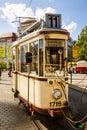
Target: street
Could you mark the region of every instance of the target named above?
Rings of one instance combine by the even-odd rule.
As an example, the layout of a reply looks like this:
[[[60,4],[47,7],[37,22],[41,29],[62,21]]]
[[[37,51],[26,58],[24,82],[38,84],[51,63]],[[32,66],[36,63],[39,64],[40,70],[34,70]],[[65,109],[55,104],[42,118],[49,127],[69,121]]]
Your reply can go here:
[[[86,86],[87,84],[87,74],[83,74],[71,73],[73,74],[68,74],[68,78],[69,78],[68,82],[71,83],[71,78],[72,80],[72,84],[81,86],[82,87]]]
[[[87,74],[72,74],[72,84],[70,81],[71,81],[70,76],[71,78],[70,73],[68,77],[69,77],[68,83],[69,82],[69,99],[72,105],[71,105],[74,112],[76,113],[79,118],[84,116],[87,115]]]

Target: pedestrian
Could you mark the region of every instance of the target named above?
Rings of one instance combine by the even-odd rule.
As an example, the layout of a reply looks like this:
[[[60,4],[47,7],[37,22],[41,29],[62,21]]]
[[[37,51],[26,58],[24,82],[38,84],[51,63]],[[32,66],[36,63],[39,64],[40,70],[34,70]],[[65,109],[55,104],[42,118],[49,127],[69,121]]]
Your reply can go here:
[[[12,77],[11,73],[12,69],[10,67],[8,74],[9,77]]]
[[[1,79],[1,66],[0,68],[0,81]]]

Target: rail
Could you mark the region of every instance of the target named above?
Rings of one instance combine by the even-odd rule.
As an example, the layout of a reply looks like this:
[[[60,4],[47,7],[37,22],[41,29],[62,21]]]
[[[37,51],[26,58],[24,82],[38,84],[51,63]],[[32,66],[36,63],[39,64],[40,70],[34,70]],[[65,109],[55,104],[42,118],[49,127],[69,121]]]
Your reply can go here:
[[[36,120],[32,119],[32,122],[35,128],[35,130],[47,130],[47,128],[41,124],[40,120]]]

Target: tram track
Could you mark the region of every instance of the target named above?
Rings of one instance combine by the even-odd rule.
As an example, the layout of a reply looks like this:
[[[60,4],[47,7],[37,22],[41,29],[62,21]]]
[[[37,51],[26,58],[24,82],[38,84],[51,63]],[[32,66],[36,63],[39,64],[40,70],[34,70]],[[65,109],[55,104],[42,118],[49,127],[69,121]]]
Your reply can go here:
[[[47,130],[47,128],[42,125],[39,120],[32,120],[32,122],[35,128],[35,130]]]

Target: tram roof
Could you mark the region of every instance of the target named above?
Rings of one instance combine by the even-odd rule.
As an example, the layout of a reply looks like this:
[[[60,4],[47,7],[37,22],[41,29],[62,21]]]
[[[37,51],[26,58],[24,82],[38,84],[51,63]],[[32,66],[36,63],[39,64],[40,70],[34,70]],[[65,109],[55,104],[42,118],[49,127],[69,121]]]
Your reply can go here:
[[[43,28],[39,29],[28,34],[22,37],[20,36],[14,43],[13,41],[12,47],[15,46],[23,40],[35,35],[44,34],[55,33],[56,32],[57,33],[69,35],[69,32],[65,29],[61,29],[47,28]]]
[[[21,42],[21,41],[33,36],[43,34],[56,33],[64,34],[69,35],[69,33],[66,29],[58,28],[51,28],[53,27],[50,28],[45,26],[45,24],[43,20],[39,21],[37,21],[26,29],[26,31],[25,29],[21,35],[20,33],[20,35],[16,41],[14,43],[13,41],[12,47],[16,45]]]

